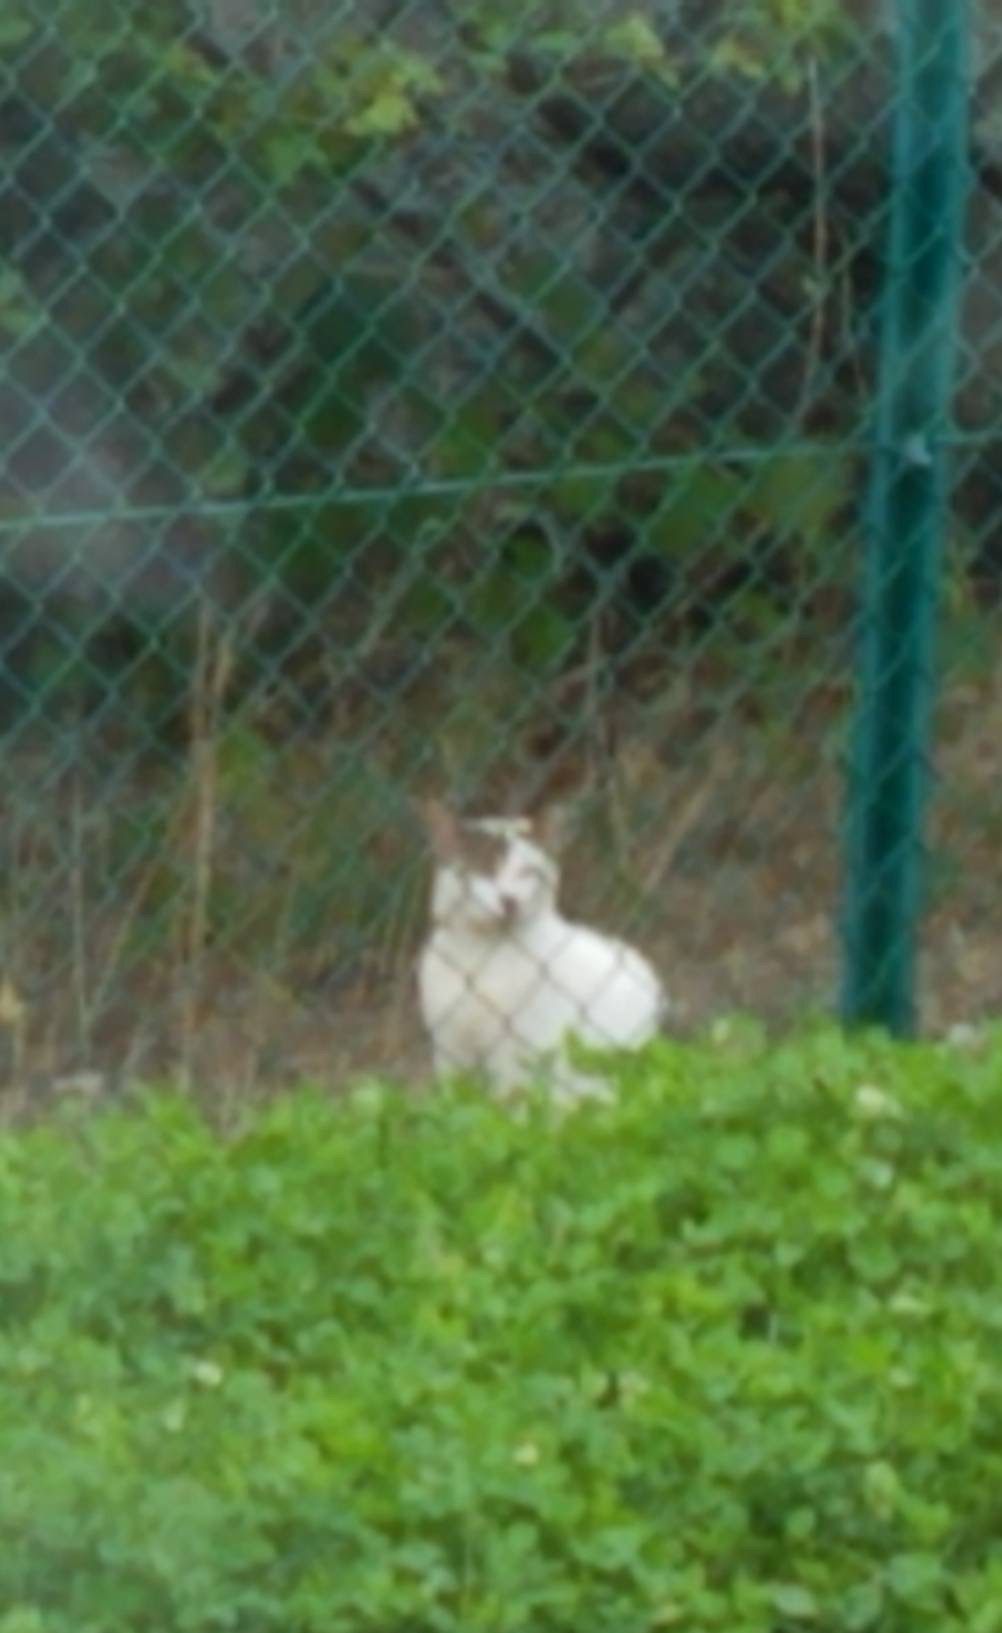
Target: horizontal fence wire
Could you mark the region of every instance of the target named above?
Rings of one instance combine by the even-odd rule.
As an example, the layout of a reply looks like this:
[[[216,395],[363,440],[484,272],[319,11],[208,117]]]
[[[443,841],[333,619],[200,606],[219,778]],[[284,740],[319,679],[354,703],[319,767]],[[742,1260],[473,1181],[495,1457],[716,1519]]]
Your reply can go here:
[[[742,1009],[773,1023],[837,1001],[845,766],[859,683],[857,653],[868,477],[883,434],[874,421],[898,70],[895,11],[819,0],[549,0],[339,0],[168,0],[156,7],[77,0],[5,0],[0,10],[0,346],[0,723],[7,766],[0,831],[0,1082],[14,1099],[168,1073],[235,1091],[377,1069],[423,1081],[430,1061],[414,992],[432,858],[414,804],[438,797],[476,815],[562,801],[574,812],[560,882],[566,912],[634,942],[662,975],[681,1032]],[[1001,997],[990,876],[999,820],[985,744],[1002,725],[992,626],[1002,560],[996,427],[1002,399],[1002,189],[991,106],[1002,57],[989,7],[975,7],[969,142],[972,174],[952,419],[941,434],[955,471],[945,554],[936,786],[923,899],[923,1021],[934,1028],[989,1013]]]

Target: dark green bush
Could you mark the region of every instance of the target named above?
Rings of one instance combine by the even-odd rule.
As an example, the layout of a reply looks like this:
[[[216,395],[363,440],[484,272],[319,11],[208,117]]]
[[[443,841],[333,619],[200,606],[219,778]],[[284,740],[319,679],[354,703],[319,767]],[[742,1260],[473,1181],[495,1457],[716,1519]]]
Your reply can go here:
[[[75,1116],[0,1140],[0,1630],[4,1633],[260,1633],[654,1633],[789,1633],[793,1630],[990,1633],[1002,1626],[1002,1297],[1002,1037],[975,1049],[848,1042],[824,1027],[777,1047],[734,1027],[699,1045],[663,1045],[624,1069],[622,1103],[553,1124],[541,1108],[519,1122],[464,1089],[417,1098],[372,1084],[335,1103],[310,1091],[280,1101],[224,1140],[181,1098],[155,1096],[134,1109]]]

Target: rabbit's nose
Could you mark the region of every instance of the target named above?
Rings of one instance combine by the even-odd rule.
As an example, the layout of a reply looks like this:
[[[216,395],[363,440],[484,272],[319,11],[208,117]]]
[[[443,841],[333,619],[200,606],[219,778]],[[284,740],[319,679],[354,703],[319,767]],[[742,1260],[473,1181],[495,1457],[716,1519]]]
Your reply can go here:
[[[502,911],[505,918],[510,921],[518,915],[520,904],[517,896],[507,892],[501,892],[499,898]]]

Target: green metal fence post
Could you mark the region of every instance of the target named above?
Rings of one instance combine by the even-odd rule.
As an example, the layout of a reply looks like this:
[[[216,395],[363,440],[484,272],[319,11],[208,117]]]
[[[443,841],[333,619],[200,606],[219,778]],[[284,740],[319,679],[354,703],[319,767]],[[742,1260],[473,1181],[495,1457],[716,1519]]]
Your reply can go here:
[[[934,685],[933,644],[941,575],[946,489],[946,443],[950,420],[967,161],[967,70],[968,0],[898,0],[897,15],[899,69],[892,167],[892,194],[862,616],[862,672],[848,789],[847,881],[844,926],[843,1014],[848,1021],[878,1023],[906,1036],[914,1029],[916,938],[921,888],[922,834]]]

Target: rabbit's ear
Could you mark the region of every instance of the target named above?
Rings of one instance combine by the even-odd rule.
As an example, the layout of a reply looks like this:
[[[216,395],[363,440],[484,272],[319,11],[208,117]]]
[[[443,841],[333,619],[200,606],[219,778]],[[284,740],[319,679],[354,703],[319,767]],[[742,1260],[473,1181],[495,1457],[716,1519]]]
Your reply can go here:
[[[567,824],[557,813],[579,806],[592,790],[593,776],[590,768],[582,756],[563,754],[535,764],[523,773],[508,804],[510,812],[529,815],[533,820],[542,820],[545,829],[551,822],[555,838]]]
[[[533,833],[537,843],[552,856],[559,856],[569,840],[575,821],[592,787],[592,773],[583,756],[564,754],[538,769],[533,788],[529,792],[526,807],[531,817]]]
[[[460,856],[462,849],[462,835],[460,822],[455,814],[442,800],[427,797],[415,803],[433,854],[438,861],[445,863],[455,862]]]
[[[532,834],[535,841],[542,849],[552,856],[558,856],[566,844],[571,826],[571,811],[568,803],[548,803],[539,809],[531,817]]]

